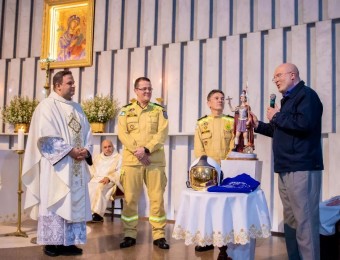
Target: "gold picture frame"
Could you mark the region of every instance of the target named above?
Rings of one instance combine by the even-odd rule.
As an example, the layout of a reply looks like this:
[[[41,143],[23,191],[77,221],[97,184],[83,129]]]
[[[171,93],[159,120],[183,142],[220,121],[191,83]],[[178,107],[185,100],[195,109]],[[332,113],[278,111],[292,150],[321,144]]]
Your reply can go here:
[[[94,10],[94,0],[44,0],[44,7],[43,29],[42,38],[42,46],[41,59],[53,61],[49,65],[50,68],[65,68],[91,66],[93,59],[93,32]],[[41,62],[41,67],[46,69],[46,62]]]

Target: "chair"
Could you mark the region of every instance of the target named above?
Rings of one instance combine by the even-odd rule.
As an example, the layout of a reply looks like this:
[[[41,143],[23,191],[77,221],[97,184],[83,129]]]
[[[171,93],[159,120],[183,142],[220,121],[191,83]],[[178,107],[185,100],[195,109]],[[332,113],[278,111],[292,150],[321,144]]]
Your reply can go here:
[[[122,190],[117,187],[115,191],[113,193],[111,197],[111,209],[110,207],[111,213],[111,220],[113,223],[114,214],[114,210],[117,209],[123,210],[123,203],[124,193]],[[119,198],[120,203],[120,207],[115,207],[115,201],[118,200]]]

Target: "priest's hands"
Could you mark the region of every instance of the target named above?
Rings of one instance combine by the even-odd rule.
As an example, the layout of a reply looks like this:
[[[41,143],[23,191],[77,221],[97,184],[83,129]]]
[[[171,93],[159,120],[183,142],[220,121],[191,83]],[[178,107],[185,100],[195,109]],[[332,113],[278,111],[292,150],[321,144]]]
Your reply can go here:
[[[99,181],[99,183],[103,183],[105,185],[109,183],[110,181],[111,180],[107,177],[104,177],[103,179]]]
[[[80,161],[84,160],[87,156],[87,150],[84,148],[73,148],[69,153],[70,156],[74,159],[78,161]]]

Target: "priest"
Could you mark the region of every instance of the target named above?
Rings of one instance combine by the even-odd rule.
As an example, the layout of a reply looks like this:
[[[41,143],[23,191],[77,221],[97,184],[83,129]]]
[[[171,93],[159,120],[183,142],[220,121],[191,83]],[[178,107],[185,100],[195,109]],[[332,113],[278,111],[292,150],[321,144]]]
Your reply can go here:
[[[91,175],[92,179],[89,183],[89,191],[91,203],[92,218],[92,222],[103,222],[103,217],[106,210],[108,201],[112,195],[118,188],[123,192],[123,188],[120,182],[120,170],[122,162],[122,156],[118,153],[110,140],[104,140],[101,145],[102,149],[102,152],[94,157],[93,164],[90,168]]]
[[[23,184],[27,187],[25,208],[31,208],[31,218],[38,220],[37,235],[37,243],[43,245],[43,251],[47,256],[70,255],[82,255],[82,249],[75,244],[84,244],[86,240],[86,221],[91,220],[91,215],[88,185],[90,178],[88,164],[92,164],[92,136],[89,123],[80,105],[72,100],[75,90],[74,80],[71,71],[60,71],[53,76],[53,92],[38,105],[33,115],[30,127],[23,167]]]

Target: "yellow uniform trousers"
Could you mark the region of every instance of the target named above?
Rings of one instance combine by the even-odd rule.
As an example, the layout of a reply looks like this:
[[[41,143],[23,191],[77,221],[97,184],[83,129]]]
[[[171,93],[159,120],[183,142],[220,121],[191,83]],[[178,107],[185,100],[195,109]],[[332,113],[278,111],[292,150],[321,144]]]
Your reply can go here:
[[[125,199],[123,207],[122,216],[125,237],[137,238],[138,210],[139,199],[143,188],[143,182],[146,185],[150,204],[149,221],[152,226],[152,232],[153,240],[165,237],[166,213],[165,215],[163,196],[167,182],[167,178],[165,174],[165,167],[152,165],[148,166],[123,166],[121,173],[121,182],[124,189]]]

